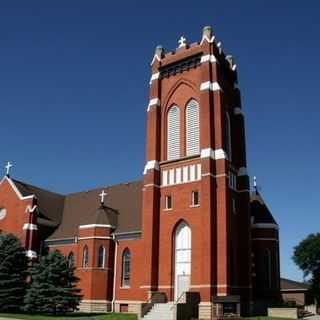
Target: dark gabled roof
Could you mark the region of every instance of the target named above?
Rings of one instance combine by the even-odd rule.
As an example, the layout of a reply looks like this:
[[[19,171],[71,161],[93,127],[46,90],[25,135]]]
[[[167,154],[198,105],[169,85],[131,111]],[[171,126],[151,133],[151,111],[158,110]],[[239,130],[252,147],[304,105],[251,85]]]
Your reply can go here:
[[[280,284],[281,290],[309,290],[310,288],[310,287],[307,283],[299,282],[283,278],[281,278]]]
[[[255,191],[255,192],[251,194],[251,201],[250,205],[251,211],[251,217],[254,217],[253,222],[256,223],[268,223],[277,224],[277,223],[258,191]]]
[[[34,195],[36,198],[39,211],[39,216],[41,220],[48,225],[54,226],[58,226],[61,222],[64,204],[64,196],[56,193],[51,192],[17,180],[11,179],[23,197]]]
[[[141,231],[142,209],[142,181],[134,182],[96,189],[88,191],[71,194],[66,196],[62,220],[60,225],[55,232],[51,235],[49,239],[60,239],[74,237],[78,234],[78,228],[80,225],[95,224],[117,224],[116,233],[137,231]],[[99,195],[103,189],[108,193],[105,202],[105,207],[101,208]]]

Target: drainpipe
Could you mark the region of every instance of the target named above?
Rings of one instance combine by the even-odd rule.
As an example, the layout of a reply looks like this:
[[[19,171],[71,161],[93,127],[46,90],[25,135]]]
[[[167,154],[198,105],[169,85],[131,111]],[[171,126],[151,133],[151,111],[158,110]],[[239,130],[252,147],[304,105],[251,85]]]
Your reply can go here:
[[[115,248],[114,263],[113,281],[113,291],[112,308],[112,312],[115,312],[115,302],[116,290],[116,286],[117,268],[117,255],[118,245],[115,234],[113,232],[112,238],[115,244]]]

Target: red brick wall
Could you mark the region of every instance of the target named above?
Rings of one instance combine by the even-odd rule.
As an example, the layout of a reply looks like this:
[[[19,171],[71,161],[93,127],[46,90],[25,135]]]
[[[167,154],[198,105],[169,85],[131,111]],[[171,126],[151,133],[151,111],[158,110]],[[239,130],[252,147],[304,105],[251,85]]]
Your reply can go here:
[[[12,187],[7,179],[5,179],[0,186],[0,208],[4,208],[8,211],[6,217],[2,220],[0,220],[0,231],[7,233],[11,233],[17,236],[20,240],[23,246],[28,250],[38,246],[38,242],[32,239],[32,236],[28,230],[23,230],[24,224],[34,222],[30,214],[26,209],[33,206],[33,199],[21,200],[15,191]]]

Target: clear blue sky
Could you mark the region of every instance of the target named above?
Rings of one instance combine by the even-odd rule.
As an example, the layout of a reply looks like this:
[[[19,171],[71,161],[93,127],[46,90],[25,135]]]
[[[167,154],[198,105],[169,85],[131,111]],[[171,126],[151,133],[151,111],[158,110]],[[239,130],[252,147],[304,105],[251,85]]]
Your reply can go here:
[[[320,163],[319,139],[320,127],[319,58],[320,4],[317,0],[301,1],[294,0],[220,1],[211,0],[195,1],[101,1],[61,0],[49,1],[17,1],[0,2],[0,96],[1,119],[0,132],[0,164],[10,160],[14,162],[13,177],[59,192],[67,193],[141,178],[144,164],[145,123],[150,73],[150,62],[156,45],[161,44],[170,51],[176,47],[178,38],[183,35],[191,42],[200,40],[202,26],[212,25],[226,53],[233,54],[237,61],[247,128],[247,143],[249,168],[251,175],[257,175],[262,192],[281,228],[282,275],[300,280],[302,276],[291,260],[293,247],[309,233],[320,231],[319,192],[320,173],[316,165]]]

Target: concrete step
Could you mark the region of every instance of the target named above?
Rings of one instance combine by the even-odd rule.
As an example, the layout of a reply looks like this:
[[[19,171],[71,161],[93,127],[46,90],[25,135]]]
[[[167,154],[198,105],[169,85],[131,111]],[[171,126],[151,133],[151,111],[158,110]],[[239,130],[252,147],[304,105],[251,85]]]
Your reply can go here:
[[[151,310],[142,318],[145,320],[175,320],[174,317],[174,307],[172,303],[164,303],[162,304],[155,304]]]

